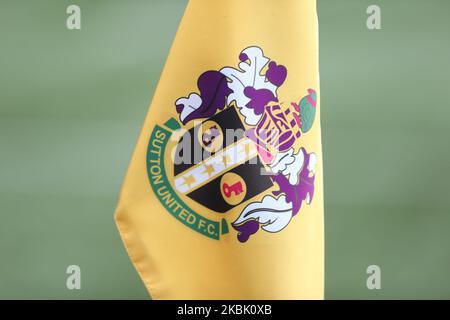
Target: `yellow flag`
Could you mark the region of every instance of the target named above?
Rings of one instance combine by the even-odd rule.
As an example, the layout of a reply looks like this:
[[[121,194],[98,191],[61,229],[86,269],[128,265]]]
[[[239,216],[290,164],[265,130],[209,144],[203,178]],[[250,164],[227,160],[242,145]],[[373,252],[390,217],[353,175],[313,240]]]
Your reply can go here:
[[[324,288],[324,254],[322,160],[320,127],[317,14],[315,0],[191,0],[187,7],[160,79],[129,167],[120,197],[115,219],[128,253],[153,299],[322,299]]]

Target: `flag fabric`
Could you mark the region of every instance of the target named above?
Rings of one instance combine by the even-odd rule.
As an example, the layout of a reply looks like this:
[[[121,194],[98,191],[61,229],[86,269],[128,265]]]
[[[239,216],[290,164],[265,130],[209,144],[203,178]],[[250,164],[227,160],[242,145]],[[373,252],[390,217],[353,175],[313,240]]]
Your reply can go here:
[[[149,109],[122,188],[115,217],[117,225],[129,256],[153,299],[322,299],[324,288],[324,250],[322,165],[318,57],[318,30],[315,0],[191,0],[188,4]]]

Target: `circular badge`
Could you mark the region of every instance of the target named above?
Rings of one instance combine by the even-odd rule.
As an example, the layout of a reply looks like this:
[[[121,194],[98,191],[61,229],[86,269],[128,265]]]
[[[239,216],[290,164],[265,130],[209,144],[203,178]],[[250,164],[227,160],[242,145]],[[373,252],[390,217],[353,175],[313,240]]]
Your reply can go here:
[[[200,125],[198,132],[198,140],[201,146],[207,151],[212,153],[216,152],[222,148],[223,144],[223,133],[221,127],[215,122],[210,120],[205,122]]]
[[[221,193],[224,199],[228,204],[233,205],[237,205],[242,202],[245,197],[247,192],[247,188],[246,184],[244,180],[241,176],[237,174],[232,172],[228,172],[223,175],[220,182]]]

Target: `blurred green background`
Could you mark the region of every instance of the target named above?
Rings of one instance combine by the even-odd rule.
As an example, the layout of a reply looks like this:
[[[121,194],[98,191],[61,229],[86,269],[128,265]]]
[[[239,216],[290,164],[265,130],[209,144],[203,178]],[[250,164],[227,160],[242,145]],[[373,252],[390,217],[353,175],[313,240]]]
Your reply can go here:
[[[119,190],[148,106],[187,0],[112,1],[0,0],[0,298],[149,298],[125,252],[113,222],[113,215]],[[450,1],[444,0],[371,0],[319,0],[321,87],[326,203],[326,299],[366,298],[450,298],[450,253],[448,247],[450,240],[450,151],[449,147],[450,111],[449,91],[450,87]],[[66,27],[66,6],[78,3],[82,13],[82,30],[69,32]],[[382,30],[370,31],[366,28],[366,8],[371,4],[379,4],[382,10]],[[65,269],[70,264],[80,265],[82,272],[82,290],[67,290]],[[382,272],[382,290],[368,290],[366,286],[366,267],[373,264],[380,265]]]

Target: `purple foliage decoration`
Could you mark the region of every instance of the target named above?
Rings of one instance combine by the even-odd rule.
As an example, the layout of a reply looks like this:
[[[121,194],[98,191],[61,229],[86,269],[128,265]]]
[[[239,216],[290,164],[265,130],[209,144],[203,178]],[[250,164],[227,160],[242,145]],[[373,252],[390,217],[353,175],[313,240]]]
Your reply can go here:
[[[182,122],[185,124],[191,120],[196,119],[208,118],[215,114],[219,110],[225,109],[226,103],[226,97],[232,92],[228,87],[226,77],[218,71],[211,70],[203,73],[199,78],[197,82],[197,85],[199,89],[202,102],[201,106],[197,109],[189,114]],[[176,105],[176,109],[178,113],[182,113],[183,105]]]

